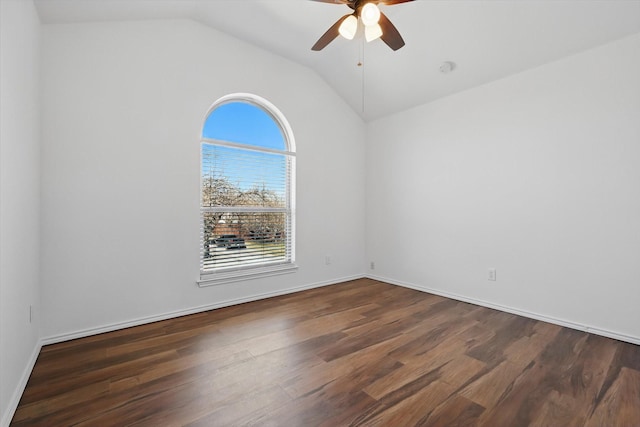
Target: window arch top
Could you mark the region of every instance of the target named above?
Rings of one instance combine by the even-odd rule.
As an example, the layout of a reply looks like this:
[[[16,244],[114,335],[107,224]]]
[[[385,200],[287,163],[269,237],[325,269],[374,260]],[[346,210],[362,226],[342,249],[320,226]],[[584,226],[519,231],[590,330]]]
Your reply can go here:
[[[252,102],[235,100],[236,101],[224,102],[213,107],[206,119],[203,128],[202,137],[207,139],[230,142],[238,144],[245,144],[273,150],[290,151],[281,126],[275,118],[264,109]]]

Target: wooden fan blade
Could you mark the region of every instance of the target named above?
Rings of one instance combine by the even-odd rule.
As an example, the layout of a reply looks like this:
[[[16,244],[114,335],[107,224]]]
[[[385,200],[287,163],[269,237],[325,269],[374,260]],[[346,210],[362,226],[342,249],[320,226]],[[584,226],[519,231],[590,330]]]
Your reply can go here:
[[[391,49],[395,51],[403,47],[405,43],[402,37],[397,29],[385,15],[381,13],[380,18],[379,24],[381,28],[383,33],[381,38]]]
[[[339,28],[342,23],[347,17],[351,16],[351,14],[347,14],[341,18],[331,27],[326,31],[314,45],[311,49],[315,51],[320,51],[336,38],[339,34]]]
[[[356,8],[357,0],[310,0],[313,1],[326,3],[333,4],[342,4],[346,5],[351,8],[351,9],[356,10]],[[408,1],[409,0],[404,0],[404,1]]]
[[[337,4],[350,4],[355,2],[355,0],[310,0],[312,1],[328,3]],[[406,1],[413,1],[411,0],[403,0]]]
[[[380,4],[381,3],[385,5],[392,5],[409,2],[415,0],[380,0]],[[322,1],[320,0],[314,0],[317,1]]]

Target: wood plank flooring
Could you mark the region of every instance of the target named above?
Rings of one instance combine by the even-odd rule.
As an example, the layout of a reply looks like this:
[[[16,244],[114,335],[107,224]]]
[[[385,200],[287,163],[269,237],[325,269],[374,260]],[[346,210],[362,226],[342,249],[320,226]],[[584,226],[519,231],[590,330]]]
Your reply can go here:
[[[362,279],[308,291],[235,306],[43,347],[13,420],[13,426],[355,426],[640,426],[640,347],[602,337],[367,279]]]

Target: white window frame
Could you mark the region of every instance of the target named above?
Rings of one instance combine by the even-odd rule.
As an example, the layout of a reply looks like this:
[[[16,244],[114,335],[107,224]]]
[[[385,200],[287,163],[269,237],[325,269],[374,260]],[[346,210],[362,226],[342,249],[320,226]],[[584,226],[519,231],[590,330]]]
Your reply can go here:
[[[289,240],[290,246],[289,250],[290,256],[289,260],[272,264],[265,263],[254,266],[238,267],[231,269],[221,269],[217,271],[203,271],[204,247],[204,213],[213,209],[221,210],[225,208],[207,208],[200,206],[200,276],[197,282],[198,286],[203,287],[295,272],[298,268],[295,262],[296,199],[296,169],[295,162],[296,156],[294,135],[288,122],[280,110],[267,100],[257,95],[246,93],[237,93],[225,96],[214,102],[207,112],[203,122],[203,130],[200,134],[200,171],[202,170],[202,143],[240,148],[250,150],[283,154],[288,155],[290,168],[288,172],[286,211],[290,216],[290,236]],[[217,107],[232,102],[245,102],[257,106],[270,116],[281,129],[285,143],[285,152],[246,144],[238,144],[226,141],[213,140],[202,136],[207,118]],[[199,203],[202,204],[202,173],[200,172],[200,192]]]

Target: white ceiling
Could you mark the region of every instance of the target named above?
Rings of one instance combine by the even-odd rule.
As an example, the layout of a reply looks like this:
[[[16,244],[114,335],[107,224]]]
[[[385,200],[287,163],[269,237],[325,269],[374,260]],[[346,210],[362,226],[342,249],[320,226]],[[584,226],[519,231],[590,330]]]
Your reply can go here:
[[[380,40],[366,44],[357,38],[351,41],[339,38],[318,53],[310,50],[315,41],[340,17],[350,12],[348,6],[301,0],[34,0],[42,23],[54,23],[179,18],[192,19],[313,69],[359,114],[366,120],[378,118],[473,87],[636,33],[640,32],[640,0],[420,0],[381,8],[402,34],[407,45],[394,53]],[[439,73],[439,67],[443,61],[454,61],[458,67],[450,74]],[[361,59],[365,67],[356,66]]]

